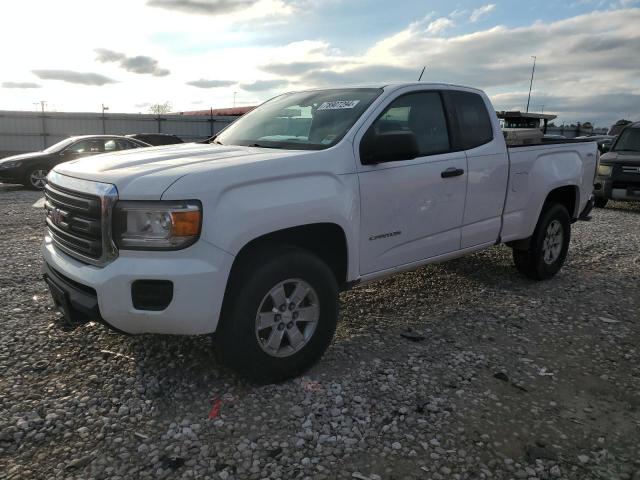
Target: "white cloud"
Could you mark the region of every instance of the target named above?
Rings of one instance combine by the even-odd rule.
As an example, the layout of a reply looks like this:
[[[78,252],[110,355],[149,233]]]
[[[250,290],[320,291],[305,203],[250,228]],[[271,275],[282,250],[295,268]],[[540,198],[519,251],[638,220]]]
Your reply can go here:
[[[451,28],[456,24],[450,19],[445,17],[441,17],[429,23],[425,31],[430,34],[437,34],[441,33],[445,30]]]
[[[272,90],[282,88],[287,86],[289,82],[285,79],[273,79],[269,80],[257,80],[253,82],[239,85],[245,91],[251,92],[272,91]]]
[[[222,88],[231,86],[237,83],[237,82],[230,80],[215,80],[202,79],[196,80],[186,82],[187,85],[193,86],[199,88],[207,89],[214,88]]]
[[[42,80],[55,80],[75,84],[91,86],[102,86],[107,84],[116,83],[116,81],[110,78],[100,74],[92,72],[79,72],[71,70],[55,69],[37,69],[32,71],[32,73]]]
[[[454,9],[449,15],[449,17],[454,19],[457,18],[461,17],[467,14],[467,10],[463,9]]]
[[[165,76],[170,74],[169,70],[159,67],[157,60],[149,56],[139,55],[130,57],[121,52],[117,52],[107,49],[99,48],[94,50],[97,55],[96,60],[101,63],[116,62],[125,70],[133,73],[142,74],[149,74],[160,77]]]
[[[30,89],[41,88],[41,85],[34,82],[22,82],[6,81],[1,84],[0,87],[3,88],[27,89]]]
[[[470,21],[472,22],[476,22],[489,13],[495,8],[495,4],[488,4],[473,10],[470,16]]]
[[[278,15],[288,15],[293,13],[298,3],[294,0],[192,0],[147,0],[147,6],[160,8],[175,12],[185,13],[194,15],[219,16],[228,18],[231,15],[241,16],[245,19],[257,18]]]
[[[235,27],[249,18],[295,22],[297,17],[288,13],[303,8],[314,8],[314,1],[257,0],[250,8],[231,11],[222,15],[202,15],[146,6],[146,0],[113,0],[108,9],[101,10],[99,22],[78,22],[78,18],[95,18],[95,4],[86,0],[65,0],[65,8],[74,11],[74,16],[60,16],[60,3],[23,0],[4,13],[0,44],[11,45],[20,37],[20,48],[3,50],[3,80],[41,85],[40,89],[20,88],[0,88],[0,106],[9,109],[31,109],[35,100],[44,100],[62,110],[100,111],[101,102],[109,106],[111,111],[140,111],[141,105],[170,101],[177,110],[193,110],[194,101],[206,108],[231,106],[236,92],[236,104],[243,105],[260,102],[281,91],[318,86],[416,80],[423,65],[428,65],[423,80],[473,85],[488,91],[499,108],[524,108],[531,70],[530,55],[538,55],[531,105],[545,105],[545,111],[554,111],[567,121],[590,121],[604,125],[625,115],[619,109],[640,112],[640,65],[635,60],[640,49],[640,9],[601,11],[557,21],[514,28],[499,26],[464,34],[451,34],[454,20],[459,25],[471,12],[436,18],[432,13],[357,53],[347,44],[334,45],[325,40],[303,40],[291,43],[255,42],[252,29]],[[141,52],[172,73],[166,76],[139,75],[121,68],[118,62],[96,63],[94,48],[130,54]],[[35,77],[34,70],[47,77],[63,77],[95,84],[110,78],[118,82],[85,86]],[[31,28],[48,42],[24,38],[24,21],[27,17]],[[282,16],[277,11],[265,12],[269,7],[285,9]],[[36,8],[40,15],[31,15]]]
[[[326,84],[344,82],[361,83],[367,80],[385,82],[412,80],[418,74],[419,66],[427,65],[424,80],[470,85],[485,89],[495,99],[497,108],[524,108],[531,70],[530,55],[537,55],[538,59],[533,87],[532,105],[545,105],[545,111],[553,111],[568,121],[590,121],[605,125],[620,118],[622,105],[630,111],[640,111],[640,64],[632,61],[640,50],[640,31],[634,26],[640,23],[640,8],[593,13],[545,24],[537,22],[527,27],[511,28],[500,26],[472,33],[449,37],[438,36],[410,27],[376,43],[359,60],[358,64],[326,72],[319,76],[312,73],[304,77],[308,81],[319,78]]]

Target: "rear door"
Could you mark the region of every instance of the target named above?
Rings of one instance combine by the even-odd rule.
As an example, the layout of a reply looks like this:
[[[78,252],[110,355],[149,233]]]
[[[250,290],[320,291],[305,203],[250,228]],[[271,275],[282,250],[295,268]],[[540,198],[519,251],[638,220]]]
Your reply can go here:
[[[509,163],[505,143],[500,130],[497,118],[489,114],[492,107],[488,99],[473,89],[460,89],[456,87],[446,92],[445,99],[450,110],[455,112],[456,135],[454,141],[460,149],[464,149],[467,160],[468,172],[468,180],[466,202],[462,226],[461,248],[468,248],[496,241],[500,232],[509,172]]]
[[[377,109],[370,123],[364,125],[356,136],[354,145],[356,152],[361,201],[360,270],[363,275],[401,266],[458,250],[460,246],[460,236],[466,193],[466,157],[463,151],[453,151],[449,123],[442,99],[442,92],[438,90],[418,90],[414,87],[397,93],[394,98]],[[420,152],[417,158],[366,165],[361,164],[358,147],[361,140],[372,129],[377,132],[400,130],[413,132],[417,138]]]

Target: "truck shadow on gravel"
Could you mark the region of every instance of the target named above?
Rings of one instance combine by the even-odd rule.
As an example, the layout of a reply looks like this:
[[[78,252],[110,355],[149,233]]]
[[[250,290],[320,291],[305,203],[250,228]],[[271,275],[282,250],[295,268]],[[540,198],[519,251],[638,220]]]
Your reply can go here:
[[[458,275],[486,287],[491,287],[500,290],[511,290],[519,288],[527,288],[538,282],[529,279],[517,271],[512,261],[512,250],[505,246],[496,246],[486,250],[446,262],[440,266],[444,270],[450,274]],[[478,290],[480,285],[474,285],[470,288]]]

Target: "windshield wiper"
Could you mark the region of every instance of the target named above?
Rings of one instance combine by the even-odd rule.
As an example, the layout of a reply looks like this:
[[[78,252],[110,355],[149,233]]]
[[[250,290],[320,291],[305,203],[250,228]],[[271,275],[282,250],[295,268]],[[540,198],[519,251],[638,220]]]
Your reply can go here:
[[[278,147],[261,144],[255,143],[252,144],[246,145],[250,147],[263,148],[278,148]]]

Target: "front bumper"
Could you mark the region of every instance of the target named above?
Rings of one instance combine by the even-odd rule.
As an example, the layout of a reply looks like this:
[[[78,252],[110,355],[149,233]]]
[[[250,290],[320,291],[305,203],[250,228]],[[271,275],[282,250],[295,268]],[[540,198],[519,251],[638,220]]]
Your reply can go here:
[[[618,175],[615,170],[613,175],[609,177],[605,177],[597,176],[594,185],[594,195],[599,198],[603,198],[617,200],[627,200],[640,201],[640,175],[634,175],[633,179],[628,175]]]
[[[49,264],[45,262],[42,269],[43,277],[49,288],[55,305],[64,315],[67,321],[74,324],[80,324],[94,320],[102,320],[98,306],[97,295],[94,289],[75,282],[52,268]]]
[[[6,168],[4,169],[0,168],[0,183],[11,183],[13,184],[22,183],[23,179],[20,176],[20,172],[18,171],[18,167],[14,167],[10,168]]]
[[[41,250],[44,258],[43,272],[56,301],[57,294],[68,300],[68,317],[75,322],[94,320],[103,321],[117,330],[132,334],[150,333],[188,335],[207,334],[216,330],[228,277],[234,257],[203,240],[184,250],[152,252],[146,251],[121,251],[118,258],[102,268],[85,264],[56,249],[50,238],[46,237]],[[167,280],[173,282],[173,296],[168,306],[161,311],[135,309],[132,298],[132,284],[137,280]]]

